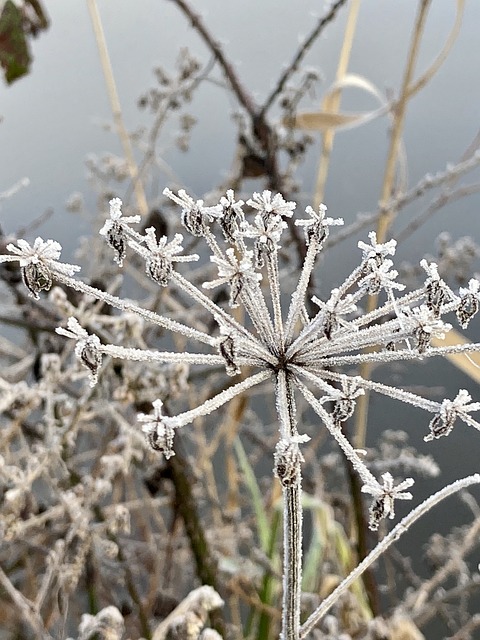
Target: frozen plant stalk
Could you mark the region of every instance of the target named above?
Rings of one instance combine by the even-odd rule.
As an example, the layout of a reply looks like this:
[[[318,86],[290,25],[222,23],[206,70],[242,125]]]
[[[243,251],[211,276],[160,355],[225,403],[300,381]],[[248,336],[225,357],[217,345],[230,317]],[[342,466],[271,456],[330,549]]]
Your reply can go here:
[[[274,473],[282,484],[284,501],[284,580],[282,640],[297,640],[303,636],[300,626],[302,512],[301,508],[302,448],[309,438],[297,429],[295,394],[300,392],[319,417],[363,481],[363,491],[373,496],[370,512],[370,527],[375,530],[383,518],[394,518],[395,501],[411,499],[412,478],[396,481],[388,471],[377,480],[342,431],[342,424],[354,414],[357,398],[368,390],[414,406],[431,414],[426,441],[448,435],[458,419],[479,430],[480,424],[469,415],[480,408],[463,389],[455,399],[438,403],[407,391],[342,372],[342,367],[368,362],[386,363],[477,350],[480,345],[471,344],[442,348],[431,347],[431,337],[444,335],[451,327],[441,317],[454,311],[464,328],[479,308],[480,284],[474,279],[456,295],[442,280],[434,263],[420,262],[427,278],[420,288],[406,294],[391,261],[397,242],[377,243],[375,232],[369,233],[369,242],[358,242],[362,253],[359,266],[324,300],[312,298],[319,310],[310,318],[305,304],[308,286],[315,263],[332,226],[342,224],[342,220],[327,217],[324,204],[316,211],[307,206],[305,218],[294,221],[304,232],[307,249],[300,275],[287,310],[282,310],[279,270],[280,240],[297,205],[267,191],[257,193],[245,204],[230,189],[217,206],[206,207],[202,200],[195,201],[182,190],[175,194],[167,189],[163,193],[181,207],[183,226],[190,235],[204,240],[211,251],[211,260],[218,270],[217,278],[203,284],[204,291],[226,284],[230,291],[229,307],[243,306],[249,320],[245,326],[236,321],[230,312],[212,300],[177,270],[177,263],[198,260],[196,255],[183,256],[182,235],[157,238],[153,227],[140,234],[132,226],[139,220],[137,216],[123,217],[121,200],[112,199],[110,216],[100,232],[114,251],[115,261],[121,266],[130,250],[144,259],[146,274],[161,287],[174,286],[211,314],[218,328],[217,336],[211,335],[97,289],[73,277],[78,267],[59,262],[61,246],[54,241],[37,238],[32,246],[23,240],[7,247],[11,254],[0,256],[0,262],[19,261],[25,283],[33,297],[50,288],[54,280],[181,335],[191,342],[209,346],[211,353],[177,353],[127,348],[118,345],[102,344],[98,336],[88,333],[73,316],[58,332],[76,341],[76,355],[89,371],[92,385],[101,373],[102,356],[163,363],[187,363],[191,365],[224,365],[227,374],[235,378],[248,366],[248,375],[196,408],[174,416],[163,415],[161,398],[154,402],[151,414],[142,414],[138,417],[150,445],[168,458],[173,455],[176,430],[213,411],[254,386],[273,379],[280,434],[274,455]],[[379,308],[365,314],[360,305],[367,295],[381,294]]]

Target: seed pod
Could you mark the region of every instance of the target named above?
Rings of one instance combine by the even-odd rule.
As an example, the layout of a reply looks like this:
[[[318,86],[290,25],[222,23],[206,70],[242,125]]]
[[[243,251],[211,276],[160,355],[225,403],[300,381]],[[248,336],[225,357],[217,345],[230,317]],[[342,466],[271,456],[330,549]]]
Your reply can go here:
[[[456,311],[457,318],[459,322],[463,329],[467,328],[470,321],[473,317],[479,310],[479,303],[478,299],[471,294],[467,294],[462,298],[460,303]]]
[[[417,342],[416,346],[420,354],[424,353],[430,346],[431,334],[423,329],[422,327],[418,327],[415,331],[414,334]]]
[[[237,375],[241,372],[235,361],[235,346],[233,338],[230,336],[226,336],[222,341],[219,346],[219,351],[222,356],[225,360],[227,374],[231,376]]]
[[[382,519],[386,516],[386,512],[385,505],[383,498],[381,497],[376,498],[370,507],[369,512],[370,517],[369,520],[369,526],[370,530],[374,531],[378,530],[379,525]]]
[[[40,261],[35,262],[31,261],[25,266],[21,268],[22,278],[25,285],[31,294],[35,299],[39,298],[39,292],[43,290],[49,290],[52,285],[52,278],[49,269]]]
[[[117,255],[114,258],[115,262],[121,267],[126,254],[126,245],[125,236],[124,232],[123,227],[119,222],[115,221],[112,224],[106,235],[106,239],[109,246],[113,248]]]
[[[185,209],[182,213],[182,224],[194,237],[204,237],[207,228],[206,223],[206,216],[197,205],[189,209]]]
[[[146,431],[146,435],[147,441],[151,448],[162,453],[167,460],[175,454],[173,449],[174,433],[174,428],[169,425],[167,425],[163,422],[157,422],[151,425],[154,427]]]
[[[102,356],[92,341],[86,340],[83,348],[81,351],[80,358],[83,364],[96,376],[102,361]]]
[[[444,304],[446,300],[447,296],[444,288],[439,280],[431,280],[427,286],[427,305],[434,313],[438,317],[440,314],[442,304]]]
[[[146,273],[156,282],[161,286],[165,287],[167,286],[173,272],[172,262],[164,257],[156,256],[146,262]]]

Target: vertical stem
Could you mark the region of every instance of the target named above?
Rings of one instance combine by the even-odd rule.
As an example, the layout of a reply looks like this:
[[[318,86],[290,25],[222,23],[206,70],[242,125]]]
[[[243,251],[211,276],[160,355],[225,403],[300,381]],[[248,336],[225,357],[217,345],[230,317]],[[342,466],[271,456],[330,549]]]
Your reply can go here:
[[[284,578],[284,586],[282,620],[282,640],[298,640],[299,636],[300,622],[301,591],[302,531],[301,494],[301,478],[293,486],[283,487],[284,513],[284,556],[283,560]]]
[[[286,451],[282,461],[290,467],[288,473],[289,481],[283,480],[283,499],[284,503],[283,514],[284,538],[282,627],[281,640],[298,640],[300,627],[302,565],[302,519],[301,492],[301,463],[303,459],[293,438],[298,435],[296,424],[296,412],[292,386],[285,370],[279,370],[277,378],[277,409],[279,417],[281,439],[290,443],[291,449]]]
[[[87,4],[91,19],[98,48],[101,63],[113,116],[116,129],[123,148],[133,186],[138,207],[142,216],[146,216],[148,212],[148,206],[143,186],[140,180],[137,166],[134,157],[130,139],[123,120],[120,103],[109,55],[101,20],[97,5],[95,0],[88,0]]]

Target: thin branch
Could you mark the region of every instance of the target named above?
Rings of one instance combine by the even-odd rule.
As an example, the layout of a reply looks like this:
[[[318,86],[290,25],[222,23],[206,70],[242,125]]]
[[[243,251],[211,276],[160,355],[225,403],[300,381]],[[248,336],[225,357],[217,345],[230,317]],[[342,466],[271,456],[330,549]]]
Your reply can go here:
[[[241,83],[233,67],[225,56],[220,43],[213,38],[204,23],[202,18],[199,14],[195,13],[186,0],[169,0],[175,3],[179,8],[188,18],[192,26],[199,34],[220,65],[232,89],[238,100],[252,118],[255,119],[257,114],[257,107],[251,95],[249,94]]]
[[[0,585],[9,596],[15,606],[21,613],[23,621],[27,623],[35,633],[35,637],[39,640],[53,640],[52,636],[47,631],[40,616],[35,610],[34,605],[21,593],[13,586],[10,580],[1,567],[0,568]]]
[[[290,77],[295,73],[306,54],[327,25],[335,18],[338,11],[346,2],[346,0],[338,0],[332,4],[326,15],[319,19],[316,25],[310,34],[301,45],[292,61],[282,74],[274,88],[266,100],[259,113],[259,117],[263,118],[277,97],[283,90]]]

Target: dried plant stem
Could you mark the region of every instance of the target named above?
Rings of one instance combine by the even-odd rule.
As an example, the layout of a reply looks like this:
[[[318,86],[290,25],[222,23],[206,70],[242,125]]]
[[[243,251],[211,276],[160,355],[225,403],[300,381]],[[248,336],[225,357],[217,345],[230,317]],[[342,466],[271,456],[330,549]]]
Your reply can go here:
[[[329,23],[334,20],[340,8],[345,4],[346,0],[336,0],[330,7],[327,13],[319,19],[315,27],[299,48],[293,60],[280,77],[276,85],[266,100],[260,112],[260,116],[263,117],[283,90],[286,84],[292,75],[298,68],[302,60],[320,34]]]
[[[480,519],[476,519],[471,527],[458,550],[458,554],[452,557],[428,580],[423,582],[419,589],[415,592],[409,595],[405,602],[405,608],[410,609],[415,616],[425,605],[431,597],[435,590],[439,588],[455,570],[458,566],[459,558],[463,558],[467,556],[478,543],[480,532]]]
[[[282,640],[298,640],[299,636],[300,622],[302,571],[302,524],[301,485],[301,462],[299,458],[291,461],[295,467],[292,471],[293,480],[291,484],[283,484],[283,524],[284,528],[283,577],[282,636]],[[278,408],[281,437],[288,440],[297,434],[295,415],[295,408],[292,385],[285,372],[280,370],[277,377],[278,397]]]
[[[34,632],[35,636],[39,640],[53,640],[51,635],[46,630],[40,615],[36,612],[34,604],[31,602],[13,586],[10,580],[1,567],[0,568],[0,586],[10,597],[15,606],[21,614],[22,620],[29,625]]]
[[[385,242],[388,231],[396,211],[387,206],[393,195],[398,155],[400,148],[408,101],[410,96],[409,91],[411,85],[427,15],[431,0],[421,0],[412,37],[401,89],[399,98],[393,112],[393,122],[390,143],[385,170],[380,201],[381,212],[377,225],[377,242],[381,243]],[[356,414],[354,441],[357,448],[361,448],[365,446],[367,428],[369,395],[367,391],[363,397],[359,398]],[[368,362],[360,367],[360,375],[366,379],[370,378],[372,367]],[[367,303],[367,312],[372,311],[377,305],[377,296],[370,296]]]
[[[297,640],[299,636],[301,584],[302,531],[301,496],[301,484],[300,480],[291,487],[284,487],[283,491],[284,509],[284,585],[282,627],[282,640]]]
[[[189,19],[192,26],[200,35],[210,50],[221,67],[233,91],[240,103],[248,113],[253,120],[256,117],[257,107],[251,95],[245,89],[241,83],[233,67],[227,59],[219,42],[214,39],[205,25],[200,15],[194,12],[189,4],[184,0],[172,0],[186,16]]]
[[[444,499],[453,494],[474,484],[480,484],[480,474],[474,474],[465,478],[458,480],[442,489],[428,498],[412,511],[400,522],[390,532],[351,573],[322,603],[301,627],[299,639],[305,638],[352,583],[361,576],[366,569],[376,560],[395,542],[422,516]]]
[[[221,585],[219,581],[217,562],[213,556],[198,513],[197,500],[193,493],[194,482],[189,463],[187,459],[177,446],[176,454],[169,461],[176,497],[177,508],[182,517],[195,561],[198,576],[203,585],[210,585],[217,591],[221,591]],[[214,627],[225,638],[225,624],[220,612],[216,611],[211,614]]]
[[[352,0],[350,7],[336,75],[336,81],[342,80],[347,70],[355,32],[360,4],[360,0]],[[323,200],[326,180],[328,173],[329,162],[335,135],[335,128],[330,128],[325,131],[322,141],[322,148],[320,162],[318,167],[314,197],[314,207],[316,210]],[[337,89],[329,98],[329,112],[336,113],[340,107],[341,99],[341,90]]]
[[[409,91],[418,57],[420,45],[431,0],[422,0],[417,17],[401,88],[400,95],[394,110],[394,120],[385,170],[380,201],[381,205],[385,205],[392,196],[394,187],[397,162],[403,131],[408,101],[410,96]],[[384,242],[394,213],[386,207],[379,220],[377,228],[377,242]]]
[[[356,528],[356,554],[361,559],[367,556],[369,548],[368,543],[368,519],[365,513],[363,497],[361,490],[362,483],[352,464],[349,460],[345,460],[345,464],[347,469],[347,476],[352,498],[353,515],[352,519]],[[367,594],[369,606],[374,616],[380,615],[380,602],[377,584],[374,573],[370,568],[367,568],[362,577],[364,587]]]
[[[87,4],[89,11],[94,31],[107,90],[117,133],[119,137],[127,163],[130,177],[134,186],[134,191],[138,208],[142,216],[146,216],[149,210],[145,194],[134,157],[129,135],[124,123],[120,103],[104,33],[100,16],[96,2],[96,0],[88,0]]]
[[[475,614],[468,620],[460,630],[447,640],[464,640],[470,638],[472,633],[476,628],[480,627],[480,614]]]

